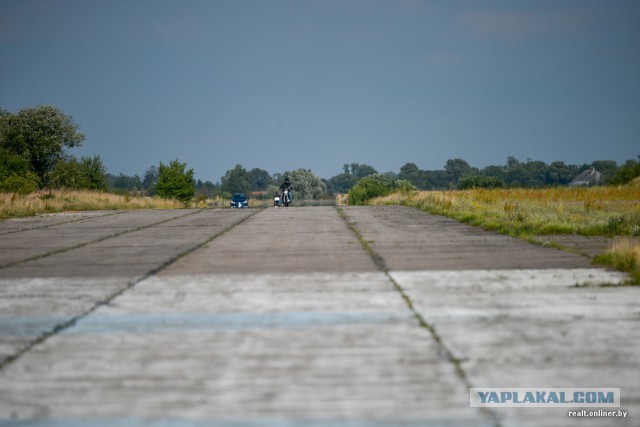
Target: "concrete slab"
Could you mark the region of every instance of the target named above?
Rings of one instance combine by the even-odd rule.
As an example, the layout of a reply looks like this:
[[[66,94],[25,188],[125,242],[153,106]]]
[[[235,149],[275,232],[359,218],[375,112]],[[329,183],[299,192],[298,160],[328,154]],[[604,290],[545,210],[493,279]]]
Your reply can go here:
[[[48,420],[113,423],[120,419],[137,420],[133,425],[143,425],[159,418],[187,423],[194,419],[217,425],[283,425],[376,426],[389,425],[490,426],[477,409],[468,407],[468,391],[461,386],[454,367],[406,309],[405,303],[382,272],[293,274],[283,281],[279,274],[218,275],[177,276],[163,275],[147,279],[111,303],[34,349],[0,375],[3,385],[0,401],[0,413],[12,413],[16,420],[36,419],[44,415]],[[367,289],[364,296],[356,290]]]
[[[548,268],[586,268],[591,267],[589,258],[558,250],[537,246],[514,238],[485,231],[476,227],[469,226],[444,217],[429,215],[417,209],[400,206],[373,207],[347,207],[343,208],[349,218],[377,254],[383,258],[388,268],[392,270],[460,270],[483,269]]]
[[[390,274],[410,297],[415,308],[438,333],[447,347],[453,352],[475,387],[612,387],[621,389],[622,409],[634,414],[640,409],[640,388],[637,375],[640,371],[636,356],[640,351],[640,287],[578,287],[574,285],[607,283],[614,284],[625,279],[624,274],[596,269],[550,269],[546,270],[497,270],[394,272]],[[503,418],[502,426],[546,426],[571,425],[567,417],[567,408],[547,409],[543,408],[494,410]],[[586,425],[637,425],[637,418],[625,419],[611,418],[586,421]]]
[[[0,221],[0,235],[11,234],[32,229],[51,227],[69,223],[77,222],[96,217],[121,214],[125,211],[97,211],[75,212],[66,212],[51,214],[38,215],[33,217],[17,218],[13,218]]]
[[[298,207],[296,208],[270,208],[250,219],[239,228],[217,239],[188,257],[178,261],[162,273],[169,275],[212,273],[247,273],[256,272],[273,273],[282,272],[284,281],[288,273],[315,272],[346,272],[377,271],[376,266],[333,207]]]
[[[45,255],[52,252],[102,239],[142,227],[183,216],[187,211],[182,210],[146,211],[129,211],[116,215],[96,215],[85,218],[81,221],[63,222],[54,226],[28,229],[17,233],[0,235],[0,277],[2,277],[2,268],[22,260]]]
[[[94,216],[81,223],[65,224],[44,229],[37,229],[0,236],[0,245],[9,241],[19,241],[24,247],[31,245],[34,251],[42,250],[38,245],[45,234],[63,251],[8,267],[0,268],[0,363],[26,348],[37,339],[89,310],[175,258],[180,254],[198,245],[247,216],[250,212],[230,214],[228,210],[178,211],[135,211],[109,216]],[[77,248],[73,247],[84,241],[72,238],[78,228],[87,229],[85,240],[98,236],[103,240]],[[122,235],[108,238],[116,230]],[[174,221],[178,223],[176,227],[166,226]]]
[[[250,211],[234,212],[227,210],[174,210],[170,211],[133,211],[114,216],[92,218],[79,224],[66,224],[60,227],[29,231],[0,237],[0,246],[12,247],[18,241],[20,246],[32,248],[32,256],[42,256],[35,260],[7,267],[0,266],[0,278],[37,277],[107,277],[115,275],[137,277],[168,261],[186,249],[196,245],[249,215]],[[49,247],[40,248],[41,240],[49,241]],[[81,248],[73,249],[79,244],[85,244]]]
[[[585,254],[590,257],[594,257],[605,252],[613,243],[614,239],[603,236],[591,236],[569,235],[539,235],[534,238],[544,244],[557,244],[579,253]]]

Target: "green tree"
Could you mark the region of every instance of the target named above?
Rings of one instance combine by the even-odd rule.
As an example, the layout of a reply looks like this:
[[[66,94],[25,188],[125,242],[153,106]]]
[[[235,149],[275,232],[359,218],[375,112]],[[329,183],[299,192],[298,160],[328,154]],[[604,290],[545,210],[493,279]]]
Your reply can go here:
[[[273,179],[269,173],[269,172],[263,169],[255,168],[248,171],[250,187],[252,191],[263,191],[267,189],[270,185],[274,184]]]
[[[460,190],[465,190],[477,188],[500,188],[504,187],[504,182],[501,178],[495,177],[490,177],[479,175],[474,175],[472,176],[467,176],[461,179],[458,183],[457,188]]]
[[[92,157],[83,157],[79,160],[73,157],[64,158],[58,161],[55,166],[49,177],[50,187],[55,188],[84,189],[102,191],[106,190],[108,187],[105,168],[99,156]]]
[[[204,182],[199,179],[196,183],[196,195],[200,197],[200,196],[204,196],[210,198],[217,196],[218,188],[214,183],[210,181],[206,181]]]
[[[619,167],[613,177],[610,179],[609,184],[614,185],[622,185],[628,183],[636,177],[640,175],[640,163],[633,160],[627,160],[624,164]]]
[[[358,179],[350,173],[344,173],[344,172],[330,178],[327,183],[327,191],[334,193],[346,193],[357,183]]]
[[[193,169],[186,169],[186,163],[180,163],[177,159],[172,161],[167,165],[160,162],[158,170],[157,195],[164,198],[173,198],[181,201],[186,202],[192,199],[195,193],[195,188],[194,173]]]
[[[608,184],[609,182],[615,174],[618,168],[617,162],[613,160],[601,160],[595,161],[590,165],[601,173],[601,182],[604,184]]]
[[[106,180],[106,169],[99,155],[91,157],[81,157],[80,163],[87,182],[87,189],[105,191],[108,187]]]
[[[52,106],[42,105],[36,107],[22,109],[15,114],[0,113],[0,146],[30,162],[31,168],[38,178],[40,187],[48,185],[48,175],[58,161],[63,158],[65,147],[76,147],[81,145],[85,138],[84,134],[78,132],[78,125],[74,123],[72,117],[63,113],[60,109]]]
[[[298,169],[293,171],[289,171],[284,174],[290,181],[293,188],[294,198],[299,199],[307,200],[310,199],[319,199],[327,190],[326,184],[318,177],[312,173],[312,171],[304,169]]]
[[[145,173],[144,178],[142,182],[142,187],[148,195],[155,195],[156,193],[158,178],[158,168],[155,166],[150,166]]]
[[[327,181],[325,183],[328,192],[333,193],[344,193],[348,191],[356,184],[358,180],[367,176],[377,173],[376,169],[369,165],[356,163],[343,164],[343,172],[331,178]]]
[[[505,175],[505,169],[503,166],[491,165],[486,167],[481,170],[481,174],[484,176],[491,177],[496,177],[502,179],[504,179]]]
[[[4,149],[0,148],[0,192],[10,192],[14,193],[27,194],[36,190],[38,186],[38,177],[31,171],[31,166],[27,160]]]
[[[362,179],[349,191],[348,198],[349,204],[354,205],[360,205],[375,197],[387,195],[395,191],[411,192],[416,190],[416,187],[410,182],[406,180],[399,180],[390,176],[382,174],[373,174]]]
[[[420,170],[416,164],[411,162],[407,163],[401,167],[398,176],[401,179],[412,181],[418,177]]]
[[[121,173],[117,176],[107,173],[107,180],[109,189],[120,191],[135,191],[139,190],[143,188],[141,179],[137,174],[132,176],[125,175]]]
[[[245,168],[241,165],[237,164],[234,169],[228,170],[225,175],[221,179],[221,191],[226,192],[231,194],[236,193],[243,193],[249,196],[251,189],[251,177]]]
[[[523,165],[519,163],[519,165],[509,169],[505,176],[505,181],[509,186],[514,187],[524,187],[529,186],[530,179],[529,173]]]
[[[398,175],[398,179],[405,180],[409,181],[415,186],[420,189],[424,189],[428,188],[428,172],[419,169],[415,163],[408,163],[401,167],[400,172]]]
[[[447,183],[445,172],[444,170],[437,170],[433,171],[424,171],[426,183],[424,189],[440,189],[447,188],[448,184]]]
[[[525,164],[521,162],[513,156],[509,156],[507,159],[507,163],[505,168],[505,172],[504,179],[506,184],[512,187],[525,187],[529,185],[530,181],[529,171],[527,169]]]
[[[529,159],[525,165],[525,167],[529,175],[527,184],[526,185],[530,187],[543,187],[546,183],[546,178],[548,175],[548,165],[541,161],[534,161]]]
[[[369,165],[356,163],[344,164],[343,167],[344,172],[353,176],[357,179],[360,179],[365,177],[371,175],[378,173],[375,168]]]
[[[569,183],[578,173],[578,167],[574,165],[567,165],[562,161],[554,161],[549,165],[547,169],[546,180],[546,184],[551,185],[565,185]]]
[[[445,175],[449,185],[451,186],[455,186],[461,178],[471,175],[475,175],[479,172],[476,168],[472,168],[465,160],[458,158],[454,159],[448,159],[444,167]]]

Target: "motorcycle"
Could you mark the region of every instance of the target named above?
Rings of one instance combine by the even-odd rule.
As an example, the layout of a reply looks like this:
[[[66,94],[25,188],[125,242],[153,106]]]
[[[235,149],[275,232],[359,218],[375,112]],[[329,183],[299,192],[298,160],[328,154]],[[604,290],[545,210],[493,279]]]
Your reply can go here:
[[[284,190],[283,188],[282,201],[282,205],[283,203],[285,207],[288,207],[292,200],[291,190],[286,188]]]

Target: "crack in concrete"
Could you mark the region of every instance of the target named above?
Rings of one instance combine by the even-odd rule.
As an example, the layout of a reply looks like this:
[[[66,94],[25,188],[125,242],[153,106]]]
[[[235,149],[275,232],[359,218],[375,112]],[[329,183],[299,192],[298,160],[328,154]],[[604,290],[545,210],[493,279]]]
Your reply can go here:
[[[131,229],[126,229],[126,230],[98,238],[93,240],[66,247],[53,250],[46,253],[37,255],[27,258],[0,265],[0,269],[6,268],[47,257],[53,255],[66,252],[86,246],[91,244],[100,242],[126,234],[142,230],[148,228],[196,214],[200,213],[204,210],[202,209],[197,210],[197,211],[174,217]]]
[[[82,313],[71,318],[64,322],[57,325],[49,331],[44,333],[21,349],[15,353],[4,358],[0,363],[0,371],[4,369],[36,346],[44,342],[51,337],[73,326],[79,321],[88,316],[100,307],[111,304],[118,297],[141,282],[157,274],[178,260],[184,257],[230,231],[251,218],[266,208],[260,208],[251,214],[228,226],[201,242],[183,251],[156,267],[152,269],[142,276],[126,283],[123,287],[117,290],[105,298],[97,302],[91,307]],[[205,209],[200,210],[145,226],[130,231],[146,228],[176,219],[202,212]],[[93,243],[106,239],[102,238],[86,244]],[[84,245],[65,249],[68,250],[87,245]],[[108,236],[108,238],[117,236]]]
[[[473,386],[461,364],[464,360],[456,357],[451,349],[445,344],[433,325],[429,324],[417,310],[408,294],[396,280],[392,276],[389,269],[384,260],[371,246],[356,227],[355,223],[349,220],[349,217],[341,206],[336,206],[339,215],[345,222],[347,226],[354,234],[380,271],[384,273],[395,289],[398,292],[413,315],[420,327],[427,330],[433,339],[442,350],[446,357],[453,365],[458,376],[469,390]],[[489,408],[480,408],[481,412],[490,419],[495,427],[502,427],[498,415]]]
[[[55,227],[61,225],[85,221],[93,219],[117,215],[124,213],[126,211],[120,211],[116,212],[112,212],[105,214],[87,217],[71,220],[59,222],[57,223],[44,225],[35,227],[25,228],[20,228],[16,230],[8,231],[0,233],[0,235],[14,234],[16,233],[33,230],[44,229]]]

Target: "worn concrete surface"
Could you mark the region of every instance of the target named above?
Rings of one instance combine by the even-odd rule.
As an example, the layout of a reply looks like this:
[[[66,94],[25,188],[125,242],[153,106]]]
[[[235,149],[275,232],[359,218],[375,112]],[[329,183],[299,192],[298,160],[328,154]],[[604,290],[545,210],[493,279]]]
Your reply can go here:
[[[640,304],[638,288],[572,287],[577,283],[605,283],[613,279],[610,274],[586,269],[548,269],[543,270],[497,270],[398,272],[390,273],[411,298],[416,309],[436,331],[461,364],[471,383],[478,387],[610,387],[621,388],[623,408],[632,412],[632,420],[590,420],[591,425],[639,425],[637,412],[640,407],[640,364],[636,356],[640,351]],[[526,426],[546,426],[571,425],[571,420],[564,420],[566,409],[530,409],[511,408],[494,411],[506,420],[503,425]]]
[[[43,228],[24,227],[25,220],[12,220],[1,223],[4,229],[11,229],[11,223],[17,222],[26,229],[9,235],[0,235],[1,260],[13,259],[13,265],[0,267],[0,330],[4,332],[0,336],[0,363],[26,347],[38,337],[90,310],[99,303],[122,291],[154,270],[249,215],[249,211],[235,212],[224,210],[168,210],[164,211],[132,211],[111,215],[88,215],[84,221],[69,222],[66,214],[59,215],[58,220]],[[17,259],[14,251],[22,255]],[[40,217],[33,220],[39,224]]]
[[[624,275],[590,267],[589,259],[492,234],[403,207],[345,207],[346,218],[374,252],[369,253],[333,207],[250,210],[135,212],[52,219],[46,224],[0,222],[0,258],[16,264],[0,269],[0,349],[7,359],[0,369],[0,425],[45,426],[406,426],[637,425],[640,406],[637,363],[640,310],[638,288],[590,286],[623,281]],[[621,387],[623,408],[632,412],[628,419],[570,419],[566,409],[504,409],[485,412],[469,407],[469,387]],[[37,244],[46,239],[57,252],[47,256]],[[11,248],[24,248],[21,257],[3,252]],[[51,335],[29,348],[42,333]]]
[[[609,237],[601,236],[562,235],[539,235],[535,237],[535,239],[545,245],[558,245],[576,253],[585,255],[589,257],[594,257],[603,253],[612,246],[614,239]]]
[[[426,215],[423,211],[397,206],[382,206],[375,209],[364,207],[344,207],[350,219],[375,251],[383,257],[388,268],[392,270],[461,270],[484,269],[550,268],[568,268],[591,267],[589,259],[574,254],[533,245],[514,238],[490,232],[463,224],[442,216]]]

